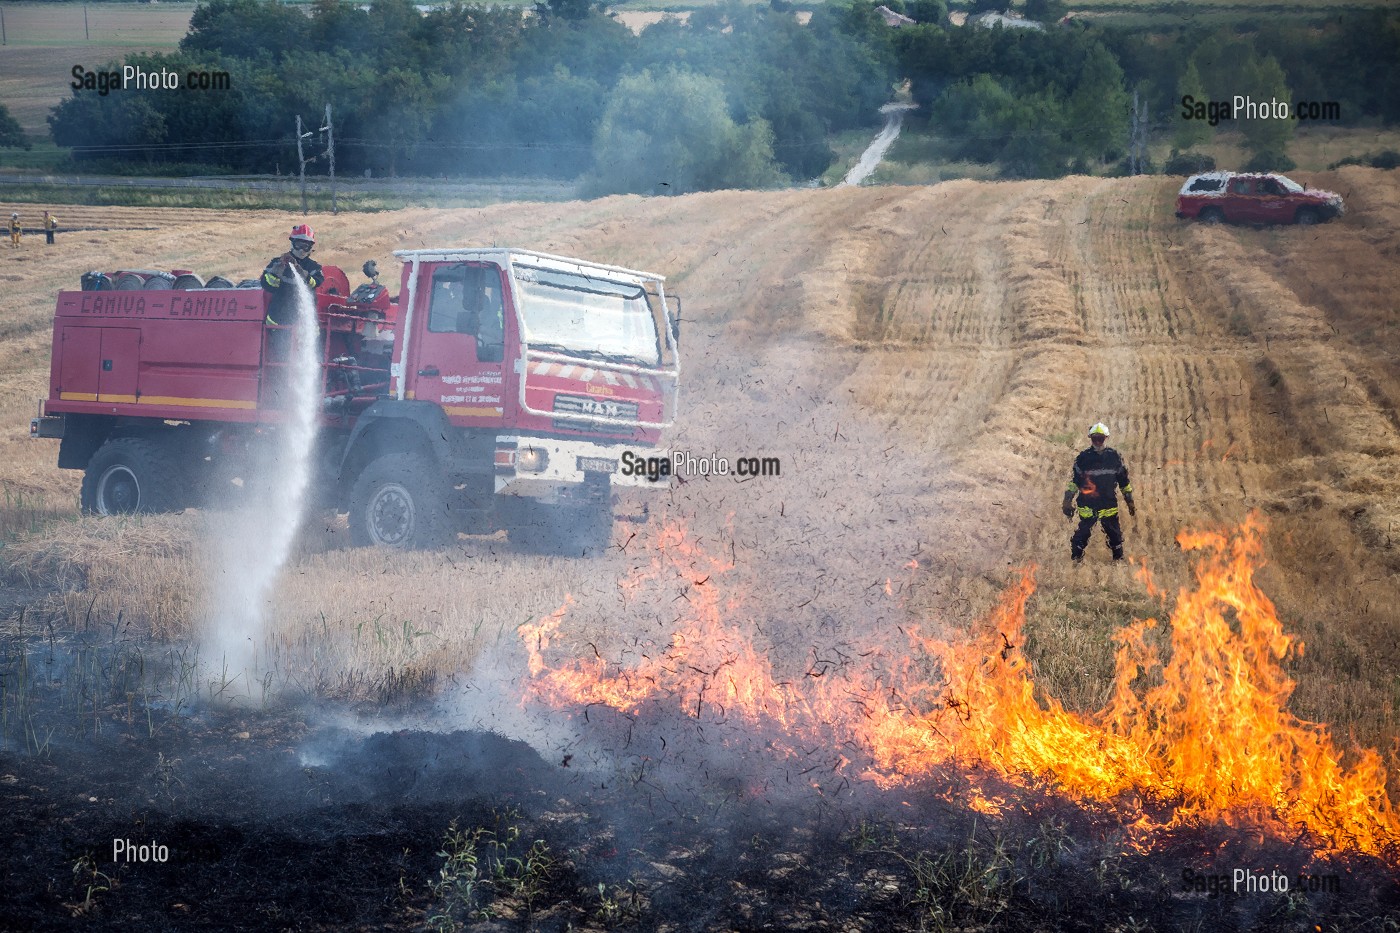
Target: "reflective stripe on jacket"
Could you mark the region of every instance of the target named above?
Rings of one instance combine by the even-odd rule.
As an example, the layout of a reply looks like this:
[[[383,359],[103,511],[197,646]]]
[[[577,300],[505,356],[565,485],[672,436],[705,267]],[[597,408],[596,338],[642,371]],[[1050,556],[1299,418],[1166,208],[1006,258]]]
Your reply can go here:
[[[321,265],[308,257],[304,259],[298,259],[289,252],[271,260],[265,269],[262,278],[262,286],[269,291],[282,287],[282,275],[286,273],[285,264],[294,264],[298,267],[305,282],[313,290],[321,285],[324,280],[324,273]]]
[[[1067,491],[1077,491],[1081,517],[1089,517],[1096,513],[1100,518],[1117,514],[1116,487],[1121,487],[1126,501],[1132,502],[1132,489],[1125,464],[1117,451],[1105,446],[1100,452],[1091,447],[1083,451],[1076,457]]]

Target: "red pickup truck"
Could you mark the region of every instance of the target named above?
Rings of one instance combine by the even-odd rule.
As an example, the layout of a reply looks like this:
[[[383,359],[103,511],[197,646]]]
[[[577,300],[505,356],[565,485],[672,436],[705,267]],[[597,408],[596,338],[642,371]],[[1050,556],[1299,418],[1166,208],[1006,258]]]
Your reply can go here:
[[[1228,172],[1211,172],[1190,177],[1180,190],[1177,201],[1176,217],[1183,219],[1195,219],[1211,224],[1225,222],[1255,224],[1315,224],[1339,217],[1345,212],[1341,196],[1333,192],[1307,188],[1282,175],[1274,174],[1239,174]]]

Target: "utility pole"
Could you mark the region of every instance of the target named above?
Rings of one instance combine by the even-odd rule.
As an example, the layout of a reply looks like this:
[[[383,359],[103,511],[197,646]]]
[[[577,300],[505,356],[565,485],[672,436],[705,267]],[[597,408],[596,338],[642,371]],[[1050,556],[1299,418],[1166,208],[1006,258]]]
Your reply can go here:
[[[1128,149],[1128,175],[1138,175],[1137,133],[1138,113],[1138,95],[1137,88],[1133,89],[1133,130],[1131,130],[1131,143]]]
[[[0,45],[7,45],[7,37],[5,32],[3,8],[0,8]]]
[[[85,3],[84,10],[85,40],[90,41],[90,36],[87,5]]]
[[[1141,166],[1139,151],[1139,137],[1140,107],[1139,92],[1136,88],[1134,92],[1130,123],[1129,173],[1134,176],[1140,174]]]
[[[1148,107],[1144,99],[1143,107],[1142,124],[1142,147],[1144,162],[1144,171],[1150,171],[1149,134],[1150,127]]]
[[[336,196],[335,169],[334,140],[331,106],[328,102],[325,109],[325,124],[322,129],[327,135],[327,150],[329,166],[332,206],[332,214],[338,214],[338,209]]]
[[[297,143],[300,177],[301,203],[303,216],[308,213],[305,175],[305,166],[306,162],[303,152],[303,139],[311,134],[303,134],[301,117],[297,114],[296,121]]]

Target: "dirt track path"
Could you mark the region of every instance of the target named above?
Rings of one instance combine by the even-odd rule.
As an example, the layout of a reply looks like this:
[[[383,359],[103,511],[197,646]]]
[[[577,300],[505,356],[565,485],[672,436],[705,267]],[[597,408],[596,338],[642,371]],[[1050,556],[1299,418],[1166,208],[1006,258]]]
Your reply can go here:
[[[891,103],[883,106],[880,111],[886,114],[885,123],[881,130],[840,183],[840,186],[852,186],[859,185],[877,169],[884,156],[899,137],[904,115],[909,110],[916,109],[916,105],[904,103]]]

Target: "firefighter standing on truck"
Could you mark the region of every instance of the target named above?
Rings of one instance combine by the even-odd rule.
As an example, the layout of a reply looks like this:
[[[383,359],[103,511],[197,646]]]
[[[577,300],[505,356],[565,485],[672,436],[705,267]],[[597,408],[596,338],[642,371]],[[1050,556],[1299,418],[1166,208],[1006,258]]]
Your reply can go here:
[[[1077,514],[1080,520],[1071,540],[1071,559],[1076,563],[1081,562],[1095,522],[1101,522],[1115,562],[1124,560],[1123,541],[1115,487],[1121,487],[1129,514],[1135,515],[1133,492],[1125,464],[1117,451],[1104,445],[1110,431],[1102,422],[1093,425],[1088,433],[1092,445],[1076,456],[1070,481],[1064,495],[1062,510],[1067,517],[1074,518],[1076,511],[1073,500],[1078,493]]]
[[[270,261],[261,278],[262,287],[274,298],[270,301],[266,323],[272,325],[285,325],[295,323],[294,291],[291,266],[295,265],[308,287],[313,290],[321,285],[324,277],[321,265],[309,258],[315,242],[314,232],[309,225],[299,224],[293,228],[289,238],[291,247],[288,252]]]

